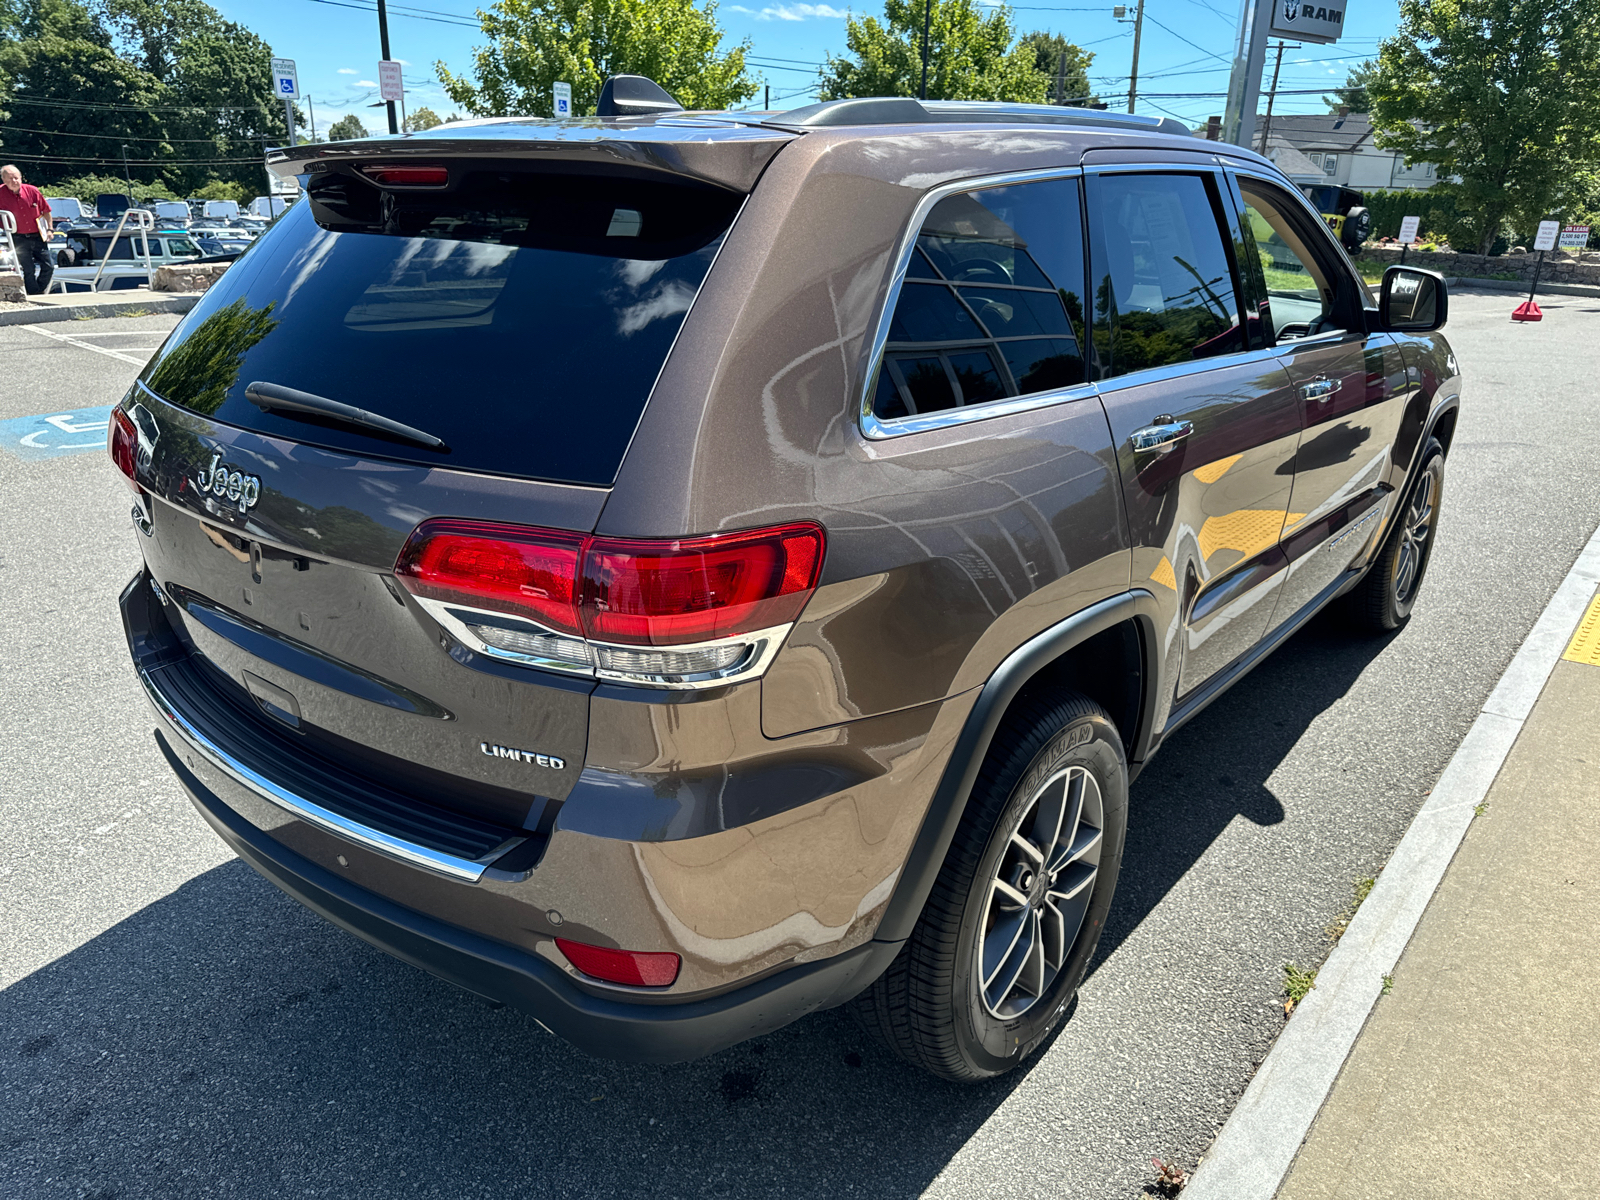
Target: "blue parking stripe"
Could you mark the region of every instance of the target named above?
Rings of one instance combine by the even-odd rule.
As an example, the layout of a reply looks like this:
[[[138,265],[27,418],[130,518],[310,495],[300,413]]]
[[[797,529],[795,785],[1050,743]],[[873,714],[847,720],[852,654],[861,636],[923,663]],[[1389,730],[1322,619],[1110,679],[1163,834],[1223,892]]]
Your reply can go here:
[[[105,405],[17,418],[0,421],[0,449],[25,460],[44,459],[105,450],[107,425],[113,406]]]

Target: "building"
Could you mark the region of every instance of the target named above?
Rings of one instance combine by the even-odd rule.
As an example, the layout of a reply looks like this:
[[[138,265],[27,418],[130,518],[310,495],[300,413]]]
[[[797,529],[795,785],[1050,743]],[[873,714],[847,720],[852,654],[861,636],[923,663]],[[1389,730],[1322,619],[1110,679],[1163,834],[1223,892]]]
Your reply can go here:
[[[1438,180],[1434,165],[1422,162],[1408,168],[1400,154],[1376,147],[1369,117],[1361,112],[1311,115],[1274,115],[1267,130],[1267,155],[1297,183],[1316,182],[1336,184],[1362,191],[1428,189]],[[1322,173],[1304,179],[1308,164],[1310,171]]]

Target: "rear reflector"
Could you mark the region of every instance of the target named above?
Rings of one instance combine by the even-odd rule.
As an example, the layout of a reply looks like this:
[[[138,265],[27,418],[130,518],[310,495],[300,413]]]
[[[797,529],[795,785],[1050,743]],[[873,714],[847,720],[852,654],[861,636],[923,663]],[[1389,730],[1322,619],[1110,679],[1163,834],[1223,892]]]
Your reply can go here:
[[[634,952],[604,948],[557,938],[556,945],[580,972],[605,981],[632,986],[665,987],[675,982],[681,964],[680,956],[674,953],[654,952]]]
[[[381,164],[361,167],[362,172],[374,181],[386,186],[417,187],[445,187],[448,183],[448,169],[441,166],[420,166]]]
[[[113,462],[135,492],[143,494],[137,480],[136,465],[138,446],[138,434],[133,421],[125,410],[118,408],[113,410],[108,430],[108,449]]]
[[[589,537],[567,532],[455,519],[434,519],[417,526],[399,555],[394,574],[418,597],[526,617],[555,632],[580,635],[592,643],[653,647],[691,646],[792,623],[817,585],[826,539],[820,525],[803,523],[692,538],[653,540]],[[737,653],[718,651],[708,655],[696,652],[648,674],[686,674],[719,669],[737,660]],[[596,661],[601,668],[625,671],[636,665],[625,651],[615,651],[616,664]],[[479,634],[491,643],[504,637]]]

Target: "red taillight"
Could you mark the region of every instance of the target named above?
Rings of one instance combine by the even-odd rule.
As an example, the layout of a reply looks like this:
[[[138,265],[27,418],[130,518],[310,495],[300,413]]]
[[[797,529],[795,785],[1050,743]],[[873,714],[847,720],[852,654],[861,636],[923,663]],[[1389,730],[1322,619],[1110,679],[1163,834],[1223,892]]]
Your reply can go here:
[[[518,526],[446,519],[425,522],[410,536],[397,561],[394,573],[415,594],[434,599],[469,604],[480,608],[527,616],[550,628],[573,635],[582,633],[577,611],[577,582],[585,536]]]
[[[786,624],[798,617],[819,577],[825,545],[822,527],[808,523],[692,538],[657,540],[587,537],[574,533],[455,519],[434,519],[417,527],[402,550],[394,571],[405,587],[422,597],[526,616],[549,628],[610,644],[668,646],[704,642]]]
[[[448,182],[448,171],[446,167],[431,166],[389,165],[366,165],[360,169],[374,181],[387,186],[420,187],[445,187]]]
[[[108,447],[111,458],[118,469],[126,478],[131,488],[137,493],[142,492],[137,480],[136,465],[138,442],[137,430],[130,416],[121,407],[113,410],[108,430]]]
[[[604,948],[557,938],[556,945],[579,971],[596,978],[623,985],[662,987],[674,983],[680,968],[680,956],[674,953],[658,952],[634,952]]]
[[[823,533],[816,525],[798,524],[763,530],[668,541],[594,538],[584,559],[581,615],[587,637],[599,642],[661,646],[701,642],[792,622],[799,614],[814,587],[822,559]]]

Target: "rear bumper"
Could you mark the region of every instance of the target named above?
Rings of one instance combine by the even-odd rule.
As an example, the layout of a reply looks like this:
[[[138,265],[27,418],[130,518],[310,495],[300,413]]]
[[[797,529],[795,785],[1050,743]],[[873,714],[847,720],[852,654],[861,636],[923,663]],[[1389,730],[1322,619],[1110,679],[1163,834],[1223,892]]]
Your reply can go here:
[[[779,1028],[811,1012],[840,1004],[859,992],[886,969],[899,944],[871,942],[832,958],[796,967],[713,998],[674,1004],[633,1004],[587,994],[539,956],[453,926],[387,900],[321,868],[274,840],[233,811],[184,764],[169,727],[156,732],[161,750],[201,815],[238,856],[279,888],[315,912],[389,954],[473,992],[531,1014],[554,1033],[599,1057],[648,1062],[676,1062],[697,1058]]]
[[[158,746],[199,812],[238,856],[289,895],[336,924],[391,955],[478,994],[530,1013],[550,1030],[596,1056],[637,1061],[668,1062],[690,1060],[775,1030],[810,1012],[842,1003],[864,989],[888,966],[900,944],[873,941],[817,962],[786,967],[728,991],[676,1000],[655,993],[636,1001],[614,994],[596,995],[539,954],[402,905],[314,861],[262,828],[264,812],[287,819],[291,828],[308,818],[291,805],[276,803],[262,787],[250,788],[216,760],[215,749],[151,682],[181,669],[187,653],[152,613],[148,578],[142,571],[122,594],[121,601],[130,648],[156,714]],[[346,838],[352,846],[367,844],[361,838]]]

